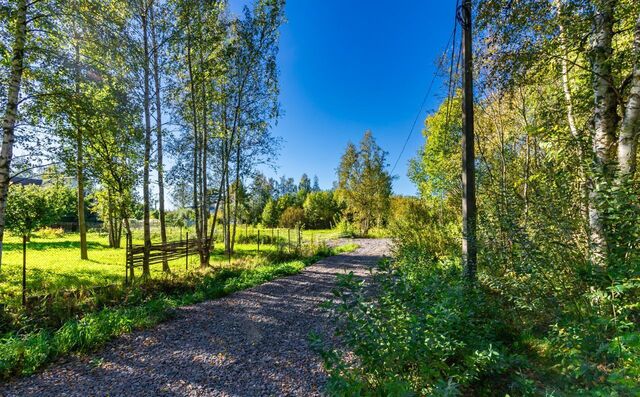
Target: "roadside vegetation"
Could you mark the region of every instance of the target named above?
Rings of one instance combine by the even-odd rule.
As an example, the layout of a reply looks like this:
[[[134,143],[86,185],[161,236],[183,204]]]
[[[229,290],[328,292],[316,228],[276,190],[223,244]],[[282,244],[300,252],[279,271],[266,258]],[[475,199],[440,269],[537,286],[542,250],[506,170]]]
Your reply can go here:
[[[461,105],[454,62],[450,95],[425,122],[424,145],[412,162],[409,174],[419,190],[419,198],[394,198],[389,231],[396,244],[395,259],[381,263],[373,292],[352,276],[345,276],[333,302],[327,305],[335,317],[343,345],[331,346],[315,340],[331,375],[328,394],[341,396],[640,396],[640,181],[636,167],[638,159],[640,68],[640,4],[636,1],[603,1],[511,2],[490,0],[474,2],[478,48],[475,57],[480,95],[475,105],[478,273],[476,279],[463,272],[461,253]],[[447,52],[453,63],[458,54]]]

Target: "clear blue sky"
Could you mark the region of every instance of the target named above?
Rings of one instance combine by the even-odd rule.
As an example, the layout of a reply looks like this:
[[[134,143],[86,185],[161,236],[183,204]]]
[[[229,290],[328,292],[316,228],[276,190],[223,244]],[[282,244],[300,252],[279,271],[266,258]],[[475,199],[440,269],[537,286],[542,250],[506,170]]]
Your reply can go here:
[[[286,9],[288,22],[282,29],[279,63],[281,74],[281,102],[284,114],[272,132],[285,140],[278,162],[278,173],[266,172],[270,175],[284,175],[298,179],[303,172],[319,177],[321,187],[329,189],[336,178],[335,171],[347,141],[358,142],[366,129],[371,129],[381,148],[388,152],[389,170],[398,157],[433,75],[438,59],[449,39],[453,25],[455,2],[431,0],[366,1],[362,0],[324,0],[320,1],[288,0]],[[394,194],[415,194],[416,190],[406,175],[408,162],[424,141],[421,133],[425,114],[434,109],[446,94],[442,81],[438,79],[395,172]],[[248,0],[231,0],[232,12],[237,13]]]

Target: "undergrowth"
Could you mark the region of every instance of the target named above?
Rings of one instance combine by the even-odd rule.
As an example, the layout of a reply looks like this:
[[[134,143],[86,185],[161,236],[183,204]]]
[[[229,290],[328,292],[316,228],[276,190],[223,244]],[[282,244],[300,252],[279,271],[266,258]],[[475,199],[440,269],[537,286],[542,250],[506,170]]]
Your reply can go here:
[[[313,346],[321,355],[330,375],[327,393],[334,396],[640,396],[640,336],[637,323],[629,322],[633,315],[625,314],[622,308],[617,309],[617,324],[591,306],[591,315],[578,319],[570,311],[548,320],[557,308],[550,308],[545,312],[525,312],[514,308],[514,302],[497,292],[491,278],[483,275],[473,288],[463,279],[459,262],[445,259],[435,260],[432,254],[420,253],[414,246],[409,250],[400,250],[395,260],[382,262],[374,276],[376,286],[373,291],[351,274],[342,277],[333,301],[326,304],[338,324],[339,345],[331,345],[317,336],[312,337]],[[627,293],[638,285],[617,288],[616,294]],[[637,313],[637,302],[624,310]],[[606,303],[608,296],[590,297]]]

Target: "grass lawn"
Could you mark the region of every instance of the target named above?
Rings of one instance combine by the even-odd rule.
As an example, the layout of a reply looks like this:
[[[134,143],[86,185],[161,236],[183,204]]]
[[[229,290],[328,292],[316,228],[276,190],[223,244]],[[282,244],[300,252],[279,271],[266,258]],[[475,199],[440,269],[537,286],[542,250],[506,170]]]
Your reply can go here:
[[[62,236],[48,237],[43,233],[35,233],[27,247],[27,288],[29,296],[67,289],[73,289],[120,283],[124,282],[125,270],[125,239],[121,240],[123,248],[117,249],[108,247],[108,236],[93,232],[88,234],[89,260],[80,260],[79,237],[78,233],[66,233]],[[22,237],[5,235],[2,269],[0,273],[0,302],[11,305],[20,303],[21,291],[22,253]],[[253,243],[236,243],[236,252],[233,256],[231,266],[224,254],[221,244],[217,244],[212,254],[211,263],[213,267],[237,268],[250,267],[260,263],[261,259],[278,248],[271,244],[261,244],[259,253],[257,243]],[[198,267],[197,255],[190,255],[187,271],[185,259],[171,260],[170,265],[173,276],[182,276]],[[307,241],[332,238],[338,234],[333,230],[308,230],[303,232],[303,240]],[[161,263],[151,267],[152,278],[166,277],[161,270]],[[279,235],[283,242],[289,237],[286,229],[274,230],[274,235]],[[168,240],[180,240],[180,232],[177,230],[169,230]],[[135,232],[133,244],[143,244],[141,232]],[[248,236],[257,236],[257,229],[247,228]],[[246,229],[239,227],[237,233],[238,239],[244,235]],[[271,230],[261,229],[261,238],[271,234]],[[159,233],[154,232],[151,239],[155,242],[159,240]],[[296,232],[291,230],[292,243],[296,242]],[[141,269],[137,269],[136,275],[140,275]]]

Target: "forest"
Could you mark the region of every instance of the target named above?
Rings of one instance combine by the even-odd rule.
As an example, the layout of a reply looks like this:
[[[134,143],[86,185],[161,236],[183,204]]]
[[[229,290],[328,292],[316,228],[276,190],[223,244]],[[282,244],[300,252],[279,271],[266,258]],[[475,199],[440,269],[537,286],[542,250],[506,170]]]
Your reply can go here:
[[[332,187],[324,190],[312,167],[291,178],[278,172],[278,156],[286,142],[273,131],[286,114],[281,103],[280,34],[287,21],[285,0],[254,0],[235,14],[226,0],[0,0],[0,96],[3,138],[0,153],[0,381],[0,395],[24,395],[30,382],[43,382],[42,390],[88,394],[87,389],[48,389],[66,365],[55,360],[80,354],[89,357],[70,370],[80,378],[103,365],[102,348],[147,351],[147,344],[121,335],[149,332],[155,336],[180,325],[186,311],[229,302],[226,313],[207,311],[200,352],[184,336],[160,346],[187,355],[188,361],[232,360],[214,367],[223,374],[236,364],[249,376],[264,365],[270,375],[251,384],[238,380],[223,390],[239,395],[434,396],[634,396],[640,395],[640,175],[638,171],[640,128],[640,3],[632,0],[458,0],[449,41],[439,56],[433,81],[442,80],[436,107],[423,120],[419,151],[409,160],[408,175],[418,194],[405,196],[394,192],[396,162],[393,166],[376,130],[357,131],[361,139],[331,148],[341,153]],[[141,366],[141,393],[162,394],[165,390]],[[230,359],[215,345],[230,333],[243,338],[226,343],[244,353]],[[276,340],[303,345],[305,360],[296,362],[288,346],[275,352]],[[166,379],[201,378],[196,365]],[[202,395],[216,395],[216,377],[210,374]],[[318,383],[292,391],[283,382],[306,384],[319,375]],[[469,219],[469,174],[473,182],[473,218]],[[91,392],[118,396],[118,388]],[[467,252],[470,243],[477,251],[477,260]],[[113,370],[104,380],[124,375]]]

